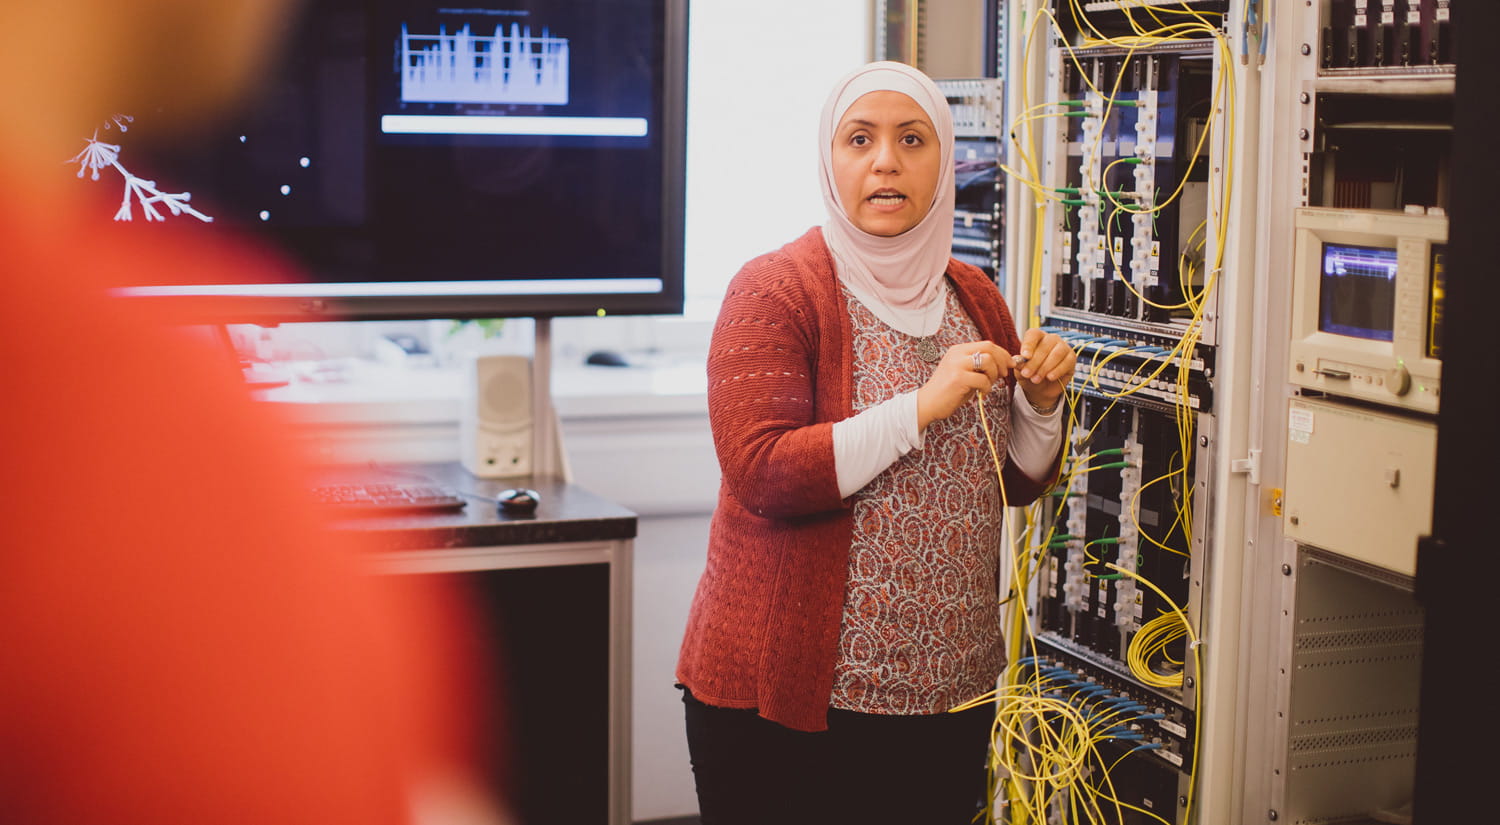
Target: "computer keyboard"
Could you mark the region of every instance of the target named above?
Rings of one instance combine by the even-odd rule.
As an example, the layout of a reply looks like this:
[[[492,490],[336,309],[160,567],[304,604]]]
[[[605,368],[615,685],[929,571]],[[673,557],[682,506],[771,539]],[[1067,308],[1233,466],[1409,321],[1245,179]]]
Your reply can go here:
[[[403,482],[399,483],[327,484],[315,486],[313,492],[319,503],[340,515],[388,515],[453,512],[463,509],[466,503],[464,498],[449,490],[433,484]]]

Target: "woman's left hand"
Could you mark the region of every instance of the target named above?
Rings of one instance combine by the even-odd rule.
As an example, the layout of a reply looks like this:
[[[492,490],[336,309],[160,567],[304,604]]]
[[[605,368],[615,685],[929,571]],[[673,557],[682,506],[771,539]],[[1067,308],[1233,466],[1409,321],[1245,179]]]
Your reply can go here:
[[[1018,384],[1034,408],[1049,410],[1055,406],[1073,377],[1077,357],[1070,346],[1058,335],[1031,328],[1023,336],[1014,371]]]

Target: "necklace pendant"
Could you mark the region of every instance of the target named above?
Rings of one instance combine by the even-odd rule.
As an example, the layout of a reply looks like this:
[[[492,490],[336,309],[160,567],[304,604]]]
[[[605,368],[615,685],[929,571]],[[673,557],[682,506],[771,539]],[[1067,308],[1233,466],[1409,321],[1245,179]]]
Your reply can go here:
[[[930,363],[935,363],[940,359],[942,354],[932,336],[925,336],[917,339],[916,350],[917,356],[924,361]]]

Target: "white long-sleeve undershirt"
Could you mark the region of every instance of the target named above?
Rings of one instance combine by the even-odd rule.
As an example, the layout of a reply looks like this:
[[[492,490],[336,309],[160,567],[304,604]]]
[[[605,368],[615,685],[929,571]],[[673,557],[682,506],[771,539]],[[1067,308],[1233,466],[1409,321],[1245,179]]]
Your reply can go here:
[[[902,456],[923,446],[924,434],[917,426],[917,391],[913,390],[893,397],[833,425],[832,434],[836,475],[841,496],[846,498],[861,489]],[[1021,472],[1034,480],[1048,476],[1062,436],[1062,403],[1048,415],[1037,414],[1018,387],[1012,394],[1007,459]]]

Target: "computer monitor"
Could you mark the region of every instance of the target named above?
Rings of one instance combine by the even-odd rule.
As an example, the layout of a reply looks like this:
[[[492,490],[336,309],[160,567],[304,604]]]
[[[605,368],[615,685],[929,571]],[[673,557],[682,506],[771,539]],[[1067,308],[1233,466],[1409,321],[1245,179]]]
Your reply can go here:
[[[1447,219],[1444,215],[1381,210],[1302,208],[1296,214],[1290,379],[1293,384],[1333,394],[1422,412],[1437,413],[1440,399],[1443,249],[1447,238]]]
[[[226,229],[288,253],[300,274],[293,283],[247,283],[210,270],[151,284],[125,284],[121,294],[166,303],[187,318],[207,322],[272,323],[290,321],[680,313],[683,304],[682,263],[686,0],[495,0],[457,5],[423,0],[308,0],[288,26],[275,66],[249,110],[223,130],[188,143],[153,140],[159,112],[119,113],[88,141],[89,149],[108,142],[123,174],[152,185],[99,219],[133,218],[128,230],[148,235],[162,226],[146,214],[207,232]],[[178,211],[152,194],[191,192]],[[103,179],[118,174],[105,164]]]

